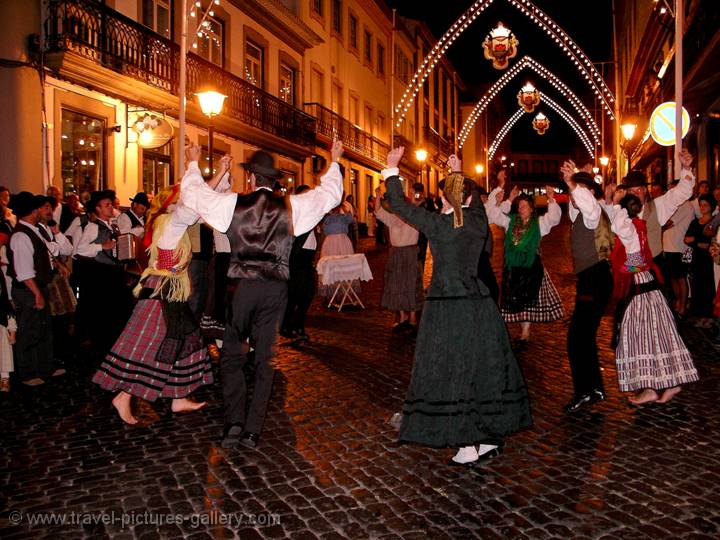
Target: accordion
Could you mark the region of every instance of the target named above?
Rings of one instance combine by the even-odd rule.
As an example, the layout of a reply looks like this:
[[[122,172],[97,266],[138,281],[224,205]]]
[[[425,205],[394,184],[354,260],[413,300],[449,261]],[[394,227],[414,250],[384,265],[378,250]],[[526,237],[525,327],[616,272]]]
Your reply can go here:
[[[117,236],[117,255],[118,261],[123,262],[135,261],[136,257],[136,239],[134,235],[130,233],[122,234]]]

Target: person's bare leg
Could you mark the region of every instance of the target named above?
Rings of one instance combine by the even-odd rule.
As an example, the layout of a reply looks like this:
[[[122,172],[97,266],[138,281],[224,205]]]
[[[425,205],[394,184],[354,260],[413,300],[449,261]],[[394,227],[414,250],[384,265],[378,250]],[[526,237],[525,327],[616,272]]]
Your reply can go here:
[[[676,386],[671,388],[664,390],[661,396],[657,401],[659,403],[666,403],[672,399],[676,395],[681,392],[681,386]]]
[[[629,398],[630,402],[637,405],[657,401],[659,396],[655,390],[648,388],[637,394]]]
[[[136,424],[139,421],[132,415],[131,406],[131,394],[121,391],[112,399],[112,404],[116,409],[121,419],[125,422],[132,425]]]
[[[207,402],[195,402],[187,398],[179,398],[172,400],[171,408],[172,412],[178,413],[179,412],[190,412],[198,410],[206,406]]]
[[[416,311],[412,311],[410,312],[409,313],[409,323],[413,326],[417,326],[417,313]]]
[[[524,340],[528,340],[530,335],[530,331],[531,323],[529,322],[522,322],[521,325],[522,332],[521,333],[521,339]]]

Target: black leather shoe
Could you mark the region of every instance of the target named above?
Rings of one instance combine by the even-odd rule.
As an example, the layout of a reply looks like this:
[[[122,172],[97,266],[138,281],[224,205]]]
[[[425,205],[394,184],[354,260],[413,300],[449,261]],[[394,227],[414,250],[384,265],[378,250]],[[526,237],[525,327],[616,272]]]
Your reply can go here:
[[[241,424],[235,423],[237,424],[232,424],[226,425],[223,433],[223,437],[220,445],[224,448],[235,448],[240,441],[241,437],[244,432],[244,426]]]
[[[581,396],[575,398],[569,403],[564,408],[567,413],[574,413],[605,399],[603,392],[598,389],[594,390]]]
[[[248,448],[255,449],[259,441],[259,434],[250,432],[244,432],[241,437],[239,443],[240,444]]]

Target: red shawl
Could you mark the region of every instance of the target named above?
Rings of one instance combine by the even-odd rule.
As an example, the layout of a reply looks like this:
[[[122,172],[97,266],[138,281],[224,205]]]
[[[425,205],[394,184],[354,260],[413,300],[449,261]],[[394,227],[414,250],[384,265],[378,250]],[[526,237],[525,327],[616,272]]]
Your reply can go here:
[[[633,279],[633,274],[645,271],[653,271],[657,280],[661,283],[664,282],[661,272],[654,262],[647,238],[647,229],[645,221],[635,216],[632,220],[638,234],[643,262],[642,266],[627,266],[627,252],[619,237],[616,237],[615,245],[611,254],[610,259],[612,267],[614,282],[614,294],[615,298],[620,299],[626,297],[630,291]]]

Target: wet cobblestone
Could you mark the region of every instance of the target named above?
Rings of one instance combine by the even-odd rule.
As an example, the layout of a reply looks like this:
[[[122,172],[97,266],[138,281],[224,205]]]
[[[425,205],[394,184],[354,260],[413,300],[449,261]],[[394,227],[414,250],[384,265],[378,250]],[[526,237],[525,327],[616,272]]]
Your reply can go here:
[[[201,413],[172,417],[166,404],[137,404],[140,426],[124,426],[111,409],[110,396],[89,383],[88,373],[76,372],[34,389],[16,387],[2,398],[0,473],[0,536],[4,538],[378,538],[389,539],[460,538],[695,539],[720,537],[720,455],[718,451],[719,354],[706,331],[684,326],[681,331],[694,352],[701,378],[666,406],[631,407],[617,389],[613,356],[609,346],[611,318],[602,319],[600,345],[607,400],[582,415],[568,416],[561,411],[572,391],[565,349],[568,320],[533,327],[530,345],[517,353],[530,387],[535,425],[510,439],[503,455],[481,468],[461,471],[443,464],[453,452],[399,444],[386,420],[401,406],[412,368],[413,340],[389,333],[392,316],[378,307],[387,252],[363,241],[376,280],[362,286],[366,310],[331,311],[316,302],[307,323],[311,341],[302,346],[280,342],[273,398],[258,450],[227,451],[218,446],[223,423],[220,386],[200,390],[197,397],[211,402]],[[559,289],[568,314],[572,312],[574,282],[569,257],[568,228],[565,222],[543,241],[544,262]],[[160,525],[140,521],[177,513],[185,520]],[[44,514],[67,521],[31,525],[28,520]],[[71,512],[84,515],[88,521],[69,523]],[[502,254],[497,248],[494,263],[499,271]],[[229,516],[245,519],[241,522],[219,522]]]

